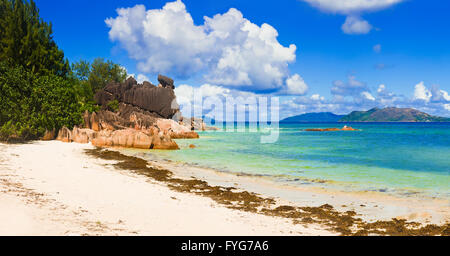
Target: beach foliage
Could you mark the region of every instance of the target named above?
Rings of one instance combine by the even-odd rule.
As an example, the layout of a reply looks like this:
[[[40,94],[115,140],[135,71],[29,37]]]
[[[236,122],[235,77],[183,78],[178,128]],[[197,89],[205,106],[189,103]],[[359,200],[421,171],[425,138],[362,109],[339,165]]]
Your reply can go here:
[[[94,94],[105,87],[108,83],[115,82],[120,83],[125,81],[127,76],[126,69],[119,65],[115,63],[110,60],[106,60],[102,58],[97,58],[91,63],[85,60],[80,60],[77,62],[73,63],[71,67],[72,77],[81,83],[86,87],[86,93],[92,95],[92,99]],[[88,93],[88,89],[90,92]]]
[[[82,122],[81,117],[81,113],[82,109],[72,80],[55,75],[40,76],[32,72],[25,70],[22,66],[12,67],[3,62],[0,65],[0,140],[24,140],[37,139],[44,135],[45,131],[57,130],[64,126],[71,127]]]
[[[85,102],[89,102],[87,98],[80,97],[81,87],[78,79],[72,77],[69,62],[64,57],[64,53],[58,47],[53,39],[52,25],[40,18],[38,8],[33,0],[0,0],[0,140],[26,140],[39,138],[47,131],[57,130],[63,126],[70,127],[81,122],[81,112]],[[88,97],[91,102],[92,95]]]
[[[83,110],[83,111],[88,110],[89,112],[93,112],[99,110],[95,103],[94,98],[94,94],[92,89],[88,81],[89,76],[91,72],[91,67],[89,62],[83,60],[79,60],[81,61],[76,62],[71,65],[71,73],[70,77],[73,81],[77,96]]]
[[[93,112],[99,109],[94,100],[95,93],[104,88],[109,82],[124,82],[127,76],[126,69],[111,61],[98,58],[91,63],[81,60],[70,65],[63,52],[56,44],[53,38],[52,25],[40,18],[38,8],[33,0],[0,0],[0,141],[40,139],[48,131],[57,131],[64,126],[69,128],[82,123],[82,113],[86,111]],[[118,104],[111,104],[111,108],[116,108]]]
[[[28,70],[41,75],[53,75],[64,76],[68,74],[70,69],[68,60],[64,58],[64,53],[58,47],[53,39],[53,35],[52,24],[44,21],[40,18],[38,8],[33,0],[0,0],[0,60],[8,60],[13,66],[21,66]]]
[[[116,100],[109,101],[107,104],[107,106],[111,111],[115,112],[119,110],[119,104],[118,100],[114,99]]]
[[[108,83],[113,82],[124,82],[127,76],[127,73],[125,69],[119,65],[114,63],[109,60],[105,60],[102,58],[96,58],[91,65],[90,73],[88,77],[88,82],[91,87],[94,94],[105,87]]]
[[[101,58],[97,58],[91,63],[85,60],[80,60],[71,65],[71,78],[74,81],[81,106],[82,104],[83,111],[87,109],[90,113],[96,111],[100,108],[96,104],[94,98],[95,93],[104,88],[108,83],[115,82],[124,82],[127,76],[126,70],[118,64],[112,62],[112,61]]]

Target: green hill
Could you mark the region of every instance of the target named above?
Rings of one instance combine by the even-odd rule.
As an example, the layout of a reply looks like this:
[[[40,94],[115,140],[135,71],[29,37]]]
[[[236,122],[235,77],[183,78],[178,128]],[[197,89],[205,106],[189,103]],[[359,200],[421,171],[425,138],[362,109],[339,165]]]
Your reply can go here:
[[[410,108],[400,108],[390,107],[385,109],[374,108],[367,111],[355,111],[343,117],[339,122],[450,122],[450,118],[439,117],[430,115],[426,113]]]

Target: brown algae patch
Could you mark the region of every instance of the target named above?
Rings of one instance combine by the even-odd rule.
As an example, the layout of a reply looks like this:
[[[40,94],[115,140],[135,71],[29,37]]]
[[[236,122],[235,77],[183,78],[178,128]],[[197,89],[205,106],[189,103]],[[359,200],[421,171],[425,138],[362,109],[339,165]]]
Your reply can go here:
[[[174,191],[191,193],[207,197],[231,209],[235,209],[255,213],[292,219],[294,224],[320,224],[326,226],[330,230],[346,236],[354,235],[358,236],[375,235],[412,236],[450,236],[450,223],[439,225],[430,224],[425,226],[416,222],[408,222],[405,220],[394,219],[387,221],[366,222],[357,217],[357,213],[353,211],[340,212],[334,209],[334,207],[328,204],[317,207],[300,207],[284,205],[279,206],[273,198],[265,198],[257,194],[246,191],[241,191],[233,187],[211,186],[207,182],[195,178],[187,179],[175,178],[172,172],[168,170],[149,167],[147,161],[141,158],[124,155],[118,152],[97,148],[85,150],[88,155],[106,160],[114,160],[119,161],[113,165],[116,169],[128,170],[166,184]]]

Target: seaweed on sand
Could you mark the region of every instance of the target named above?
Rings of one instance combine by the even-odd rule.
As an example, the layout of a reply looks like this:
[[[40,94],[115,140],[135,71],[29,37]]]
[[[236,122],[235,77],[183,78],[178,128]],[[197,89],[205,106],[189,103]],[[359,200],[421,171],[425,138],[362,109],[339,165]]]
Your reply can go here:
[[[285,205],[278,206],[273,198],[265,198],[260,195],[246,191],[241,191],[233,187],[211,186],[206,182],[195,178],[189,179],[176,178],[170,170],[149,167],[147,161],[141,158],[131,156],[127,156],[116,151],[112,151],[104,149],[97,148],[86,150],[86,153],[91,156],[107,160],[116,160],[114,167],[118,169],[128,170],[166,184],[167,186],[175,191],[192,193],[210,198],[217,202],[229,208],[271,216],[275,216],[292,219],[294,224],[320,224],[326,226],[330,230],[346,236],[353,235],[361,236],[370,235],[418,236],[434,236],[439,235],[446,236],[450,236],[450,223],[439,225],[430,224],[425,226],[416,222],[408,222],[404,220],[393,219],[388,221],[365,222],[360,218],[356,217],[357,213],[353,211],[339,212],[332,206],[328,204],[317,207],[301,207]]]

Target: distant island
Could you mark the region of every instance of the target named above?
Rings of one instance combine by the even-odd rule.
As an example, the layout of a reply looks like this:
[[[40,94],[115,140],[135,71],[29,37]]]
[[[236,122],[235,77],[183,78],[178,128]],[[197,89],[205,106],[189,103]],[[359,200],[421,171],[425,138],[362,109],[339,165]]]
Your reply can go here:
[[[450,122],[450,118],[434,116],[428,114],[411,108],[400,108],[390,107],[382,109],[378,108],[374,108],[367,111],[355,111],[346,116],[339,120],[341,122]]]
[[[296,116],[289,117],[281,121],[283,123],[293,123],[312,122],[337,122],[345,116],[343,115],[337,115],[330,112],[321,112],[319,113],[308,113]]]
[[[313,113],[309,113],[291,117],[282,120],[281,123],[290,123],[313,122],[450,122],[450,118],[434,116],[428,114],[412,108],[403,108],[389,107],[381,109],[379,108],[374,108],[367,111],[354,111],[347,115],[336,115],[329,112]]]

